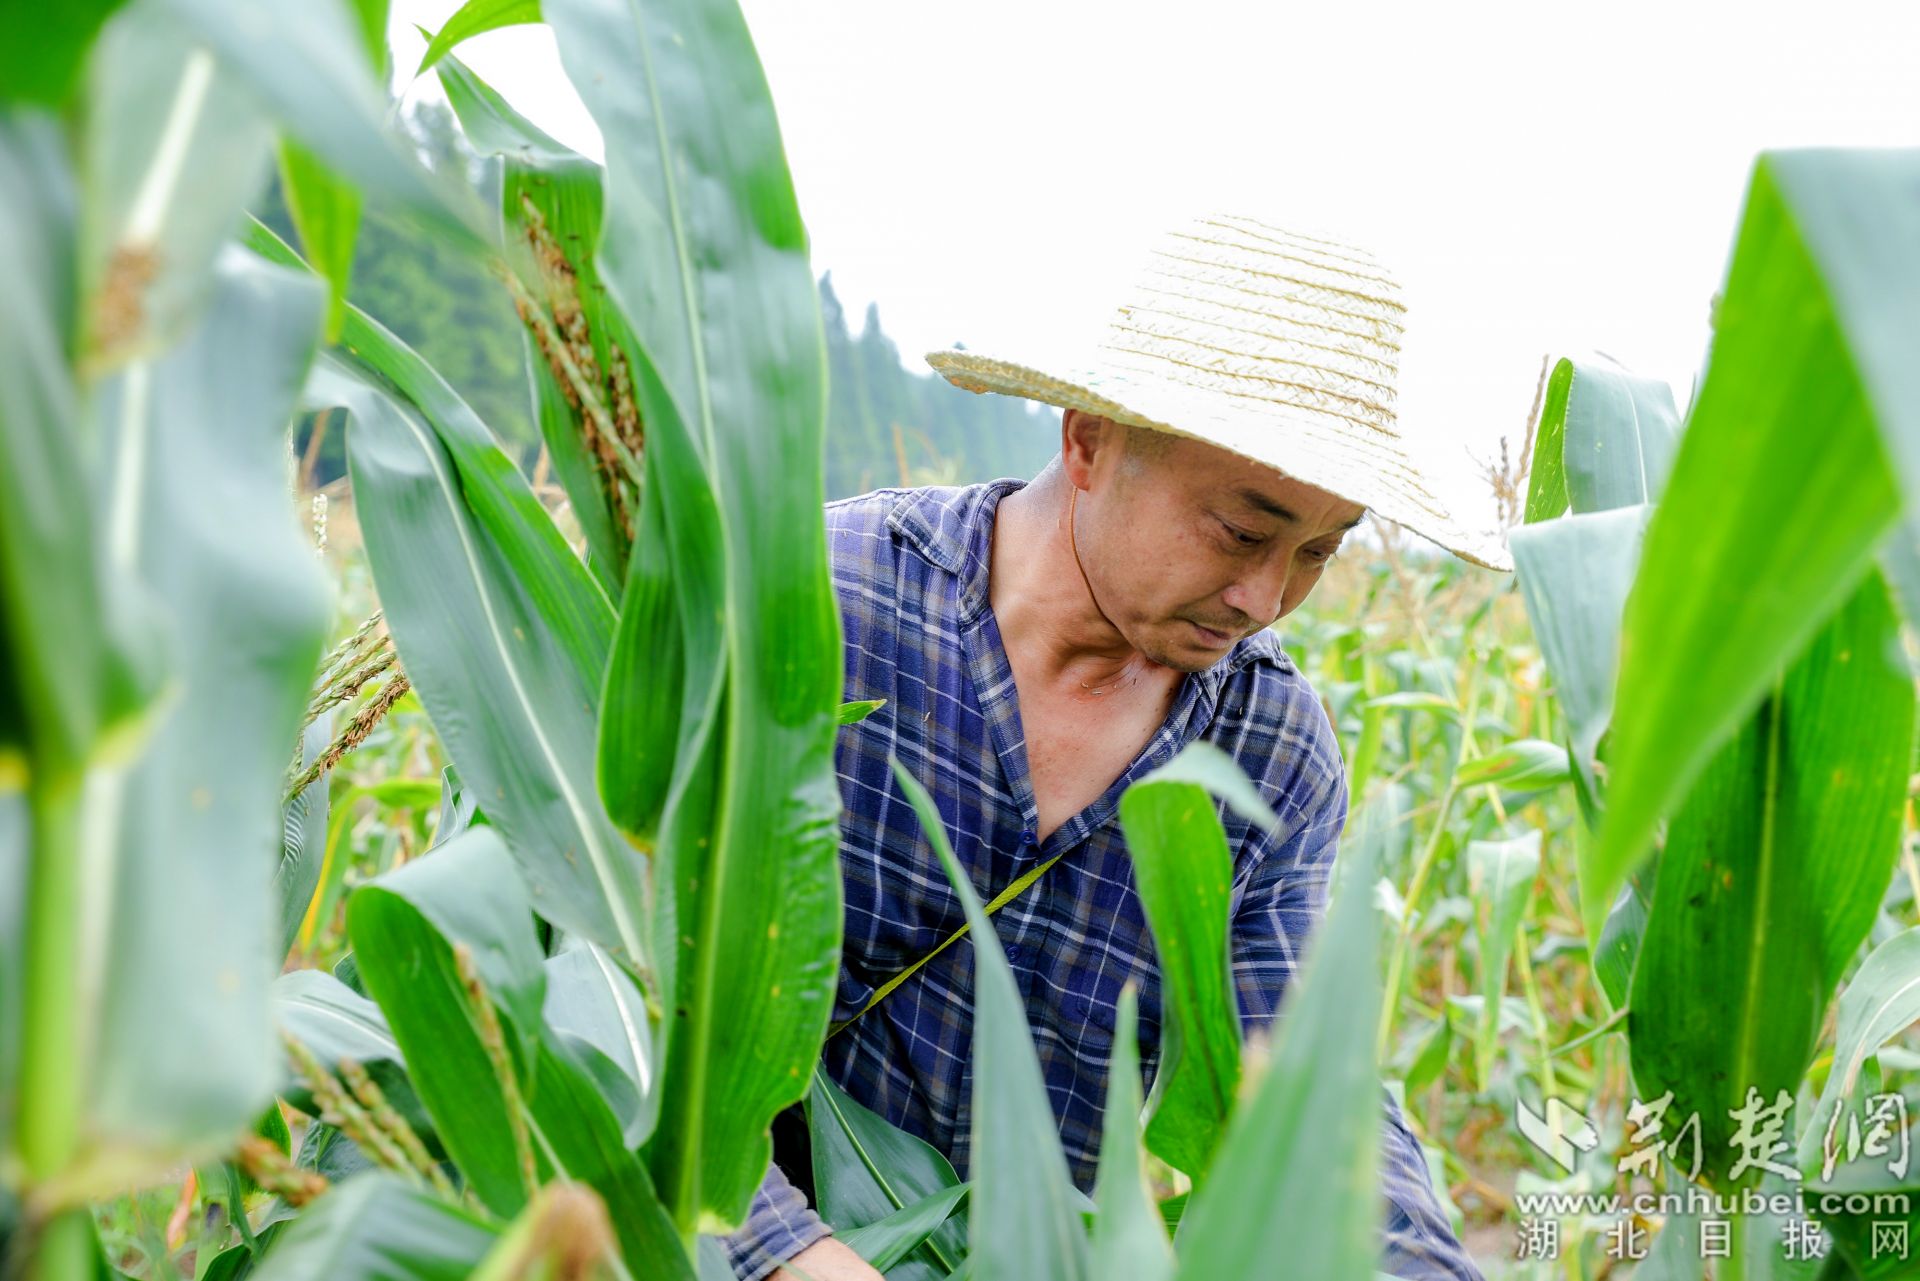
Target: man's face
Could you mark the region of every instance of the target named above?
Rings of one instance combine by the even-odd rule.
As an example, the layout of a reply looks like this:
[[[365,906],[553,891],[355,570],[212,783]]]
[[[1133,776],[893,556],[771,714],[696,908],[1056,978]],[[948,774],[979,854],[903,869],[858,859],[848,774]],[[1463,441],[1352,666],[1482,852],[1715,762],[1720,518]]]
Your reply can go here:
[[[1099,604],[1132,646],[1157,663],[1182,671],[1200,671],[1222,658],[1234,643],[1293,611],[1305,599],[1344,537],[1363,517],[1365,508],[1198,439],[1119,426],[1075,411],[1077,422],[1069,423],[1067,461],[1071,477],[1078,466],[1086,482],[1078,500],[1078,550]],[[1089,448],[1076,447],[1076,434]]]

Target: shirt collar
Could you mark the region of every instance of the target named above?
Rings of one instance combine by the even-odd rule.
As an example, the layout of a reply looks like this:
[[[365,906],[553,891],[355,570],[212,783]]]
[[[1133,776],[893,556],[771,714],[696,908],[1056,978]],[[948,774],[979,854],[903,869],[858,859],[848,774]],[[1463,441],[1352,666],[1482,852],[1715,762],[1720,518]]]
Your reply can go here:
[[[962,622],[971,623],[987,607],[992,518],[1001,498],[1028,483],[1020,478],[1000,478],[965,486],[929,486],[902,490],[887,522],[924,560],[960,579]],[[1222,659],[1195,675],[1210,706],[1217,705],[1219,689],[1228,677],[1259,661],[1268,663],[1287,673],[1297,669],[1271,628],[1241,639]]]

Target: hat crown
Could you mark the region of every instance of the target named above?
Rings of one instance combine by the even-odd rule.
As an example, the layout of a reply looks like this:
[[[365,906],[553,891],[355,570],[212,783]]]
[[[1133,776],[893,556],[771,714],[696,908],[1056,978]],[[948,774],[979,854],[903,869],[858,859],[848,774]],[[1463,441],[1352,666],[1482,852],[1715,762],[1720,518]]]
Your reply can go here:
[[[1096,347],[1100,369],[1121,380],[1147,376],[1191,387],[1196,392],[1335,416],[1396,438],[1396,381],[1405,307],[1398,283],[1366,249],[1326,236],[1284,229],[1251,217],[1224,213],[1196,217],[1158,237],[1146,254]]]
[[[1460,518],[1473,500],[1440,480],[1396,427],[1396,388],[1405,309],[1398,282],[1371,253],[1335,236],[1283,228],[1248,215],[1214,214],[1191,219],[1162,235],[1147,249],[1106,326],[1088,326],[1072,352],[1052,361],[960,349],[928,353],[931,365],[962,389],[1017,395],[1135,426],[1193,437],[1364,506],[1475,563],[1504,570],[1512,565],[1496,528]]]

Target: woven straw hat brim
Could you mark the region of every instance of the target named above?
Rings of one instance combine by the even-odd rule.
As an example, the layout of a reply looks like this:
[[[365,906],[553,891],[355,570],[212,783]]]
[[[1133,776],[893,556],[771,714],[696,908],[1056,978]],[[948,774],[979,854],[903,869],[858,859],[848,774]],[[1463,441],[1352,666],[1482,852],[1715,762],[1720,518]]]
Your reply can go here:
[[[1405,310],[1398,284],[1368,251],[1335,238],[1282,228],[1252,217],[1218,214],[1193,218],[1160,238],[1144,257],[1123,301],[1080,358],[1052,364],[960,349],[928,353],[928,363],[959,387],[1013,395],[1206,441],[1363,506],[1475,564],[1505,572],[1512,562],[1497,532],[1469,528],[1454,505],[1435,493],[1424,468],[1409,452],[1396,423],[1396,383]]]
[[[970,391],[1001,393],[1086,412],[1121,423],[1200,439],[1365,507],[1471,563],[1496,571],[1511,572],[1513,561],[1495,533],[1468,528],[1423,482],[1419,468],[1392,436],[1328,431],[1318,415],[1290,415],[1287,406],[1226,392],[1174,394],[1153,371],[1130,371],[1118,363],[1125,354],[1106,351],[1097,367],[1082,363],[1058,374],[1025,363],[971,350],[942,350],[926,354],[929,364],[955,385]],[[1276,430],[1276,418],[1285,419],[1286,432]]]

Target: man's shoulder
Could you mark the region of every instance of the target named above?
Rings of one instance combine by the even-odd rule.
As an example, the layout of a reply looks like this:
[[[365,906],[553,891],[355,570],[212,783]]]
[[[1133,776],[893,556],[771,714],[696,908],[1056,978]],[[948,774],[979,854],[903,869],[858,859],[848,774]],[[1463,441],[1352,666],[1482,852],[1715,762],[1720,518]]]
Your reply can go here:
[[[880,558],[891,557],[896,547],[904,546],[928,562],[955,571],[967,545],[967,536],[991,488],[1010,482],[997,480],[965,485],[904,486],[884,487],[827,502],[824,511],[830,553],[837,567],[875,566]]]
[[[1277,634],[1269,629],[1248,638],[1229,656],[1217,696],[1214,736],[1281,808],[1306,808],[1336,801],[1329,793],[1344,782],[1344,760],[1337,733],[1318,692],[1286,651]]]

